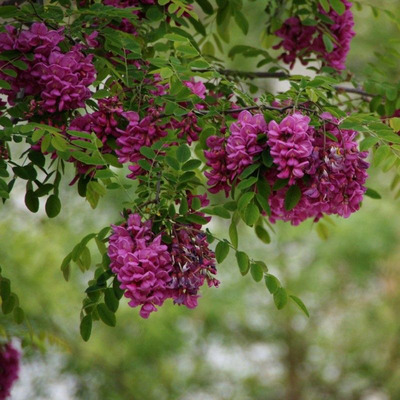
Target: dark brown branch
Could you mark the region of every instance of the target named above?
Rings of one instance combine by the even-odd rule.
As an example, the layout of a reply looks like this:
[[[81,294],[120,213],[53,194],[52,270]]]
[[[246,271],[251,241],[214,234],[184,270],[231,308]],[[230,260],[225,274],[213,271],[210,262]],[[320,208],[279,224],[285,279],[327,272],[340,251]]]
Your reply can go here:
[[[300,109],[305,111],[312,112],[314,113],[315,111],[304,106],[300,105],[296,107],[293,105],[282,107],[278,107],[263,105],[256,105],[254,106],[250,106],[241,108],[231,109],[219,111],[219,113],[224,114],[233,114],[238,113],[244,111],[261,110],[259,111],[266,110],[282,112],[284,112],[291,109]],[[206,115],[210,113],[207,111],[195,110],[194,112],[197,114],[202,115]]]
[[[242,71],[226,69],[216,69],[221,74],[227,76],[234,76],[251,79],[264,78],[290,79],[290,75],[284,72],[262,72]],[[374,97],[375,95],[369,93],[359,88],[354,88],[343,86],[337,85],[339,86],[334,86],[335,90],[339,92],[351,93],[358,94],[364,97]],[[209,72],[213,70],[207,69],[197,69],[193,72]]]
[[[354,88],[343,86],[336,85],[338,86],[334,86],[335,90],[339,92],[339,93],[342,92],[358,94],[364,97],[375,97],[375,95],[367,92],[359,88]]]

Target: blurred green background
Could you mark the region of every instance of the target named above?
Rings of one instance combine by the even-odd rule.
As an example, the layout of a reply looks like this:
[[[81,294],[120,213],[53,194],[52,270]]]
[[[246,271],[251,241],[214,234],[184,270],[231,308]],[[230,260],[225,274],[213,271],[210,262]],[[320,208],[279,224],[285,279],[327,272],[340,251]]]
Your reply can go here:
[[[12,279],[12,286],[40,339],[37,350],[26,350],[20,379],[13,391],[12,399],[103,400],[322,400],[379,400],[400,399],[400,204],[390,186],[392,175],[374,171],[367,184],[381,193],[384,200],[366,199],[360,211],[349,219],[333,219],[334,225],[329,224],[328,240],[322,241],[309,221],[295,228],[285,224],[275,225],[276,234],[268,246],[256,241],[253,233],[241,226],[241,246],[259,259],[264,260],[290,291],[304,300],[311,314],[309,320],[292,304],[281,311],[276,310],[271,297],[262,283],[256,284],[249,276],[242,278],[232,256],[219,267],[220,289],[203,289],[198,309],[190,310],[167,303],[147,320],[140,319],[137,310],[122,304],[117,314],[117,328],[111,328],[99,323],[95,324],[90,342],[84,343],[78,334],[79,316],[84,289],[93,272],[82,275],[77,269],[73,271],[70,283],[65,283],[59,268],[62,259],[82,237],[118,219],[121,200],[110,194],[95,212],[75,194],[75,188],[64,187],[62,214],[54,220],[47,220],[44,213],[30,214],[23,206],[23,189],[0,210],[0,258],[4,275]],[[354,39],[348,63],[350,70],[361,76],[379,59],[374,52],[399,36],[397,28],[383,16],[375,19],[368,8],[355,13],[358,36]],[[248,17],[252,22],[253,38],[255,43],[263,30],[263,16],[259,11],[265,1],[248,2]],[[0,315],[0,324],[16,334],[26,328],[13,326],[10,320]],[[211,229],[226,238],[228,226],[219,220]],[[396,1],[377,2],[396,13],[400,16],[400,7]],[[251,69],[254,61],[237,58],[236,67]],[[381,65],[388,78],[393,78],[393,65]],[[233,43],[243,44],[244,38],[237,33]],[[43,342],[48,351],[40,352]]]

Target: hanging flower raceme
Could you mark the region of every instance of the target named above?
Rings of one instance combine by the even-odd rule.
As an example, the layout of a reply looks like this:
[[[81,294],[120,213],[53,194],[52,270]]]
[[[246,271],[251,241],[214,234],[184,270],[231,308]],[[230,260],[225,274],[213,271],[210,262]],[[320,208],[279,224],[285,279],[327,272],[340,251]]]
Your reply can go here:
[[[198,290],[206,280],[210,286],[219,286],[212,274],[216,274],[214,253],[209,249],[205,234],[194,227],[176,224],[171,235],[171,243],[167,245],[162,243],[160,234],[156,236],[152,231],[151,221],[143,222],[139,214],[130,214],[126,222],[117,226],[112,226],[113,232],[109,240],[108,254],[111,261],[110,268],[116,275],[125,296],[130,299],[129,305],[133,307],[141,306],[140,315],[145,319],[169,298],[173,299],[175,304],[182,304],[192,309],[197,306]]]
[[[216,286],[217,288],[220,282],[213,277],[217,273],[215,265],[216,263],[214,253],[209,249],[206,234],[193,226],[177,224],[174,228],[170,249],[173,261],[173,265],[172,280],[169,286],[172,290],[172,296],[175,304],[183,304],[189,308],[194,308],[197,306],[198,292],[201,286],[207,281],[209,287]]]
[[[297,58],[304,64],[307,64],[312,54],[315,54],[323,63],[339,71],[344,70],[346,58],[350,48],[350,43],[355,34],[353,29],[354,25],[354,20],[353,15],[350,9],[352,5],[348,0],[341,0],[345,7],[345,11],[341,15],[331,8],[328,13],[319,5],[319,12],[329,18],[331,23],[324,23],[324,30],[318,26],[313,26],[303,25],[300,19],[296,16],[288,18],[280,29],[274,33],[283,40],[273,48],[278,49],[282,48],[285,51],[279,57],[292,68]],[[331,44],[332,48],[327,48],[327,40]]]
[[[262,152],[265,145],[261,145],[258,141],[258,135],[265,133],[267,126],[263,114],[252,115],[249,111],[242,111],[238,116],[237,121],[232,124],[230,128],[231,135],[226,139],[225,137],[212,136],[207,139],[208,150],[204,152],[207,162],[207,166],[211,167],[211,171],[206,171],[205,175],[208,179],[209,192],[216,193],[224,189],[226,196],[228,196],[232,182],[245,168],[253,163],[254,157]]]
[[[309,126],[310,118],[299,113],[295,113],[283,119],[279,124],[274,121],[270,122],[268,128],[268,144],[270,148],[270,153],[280,172],[277,177],[281,179],[289,179],[289,185],[291,185],[299,178],[303,177],[306,169],[309,167],[309,158],[313,150],[313,128]]]
[[[119,147],[116,152],[119,158],[119,163],[133,163],[129,167],[131,174],[127,176],[132,179],[134,179],[138,176],[143,174],[144,171],[137,162],[145,157],[140,153],[140,149],[144,146],[150,146],[154,143],[168,134],[166,125],[161,124],[159,121],[160,112],[157,108],[151,107],[147,111],[147,116],[141,119],[138,113],[131,111],[122,113],[122,116],[127,119],[128,123],[127,127],[120,131],[120,136],[117,140],[117,144]]]
[[[364,185],[366,181],[368,164],[365,160],[368,152],[360,152],[355,138],[357,132],[349,130],[339,130],[338,125],[339,121],[326,112],[319,117],[323,120],[322,126],[316,129],[310,125],[310,118],[298,112],[289,115],[279,122],[272,120],[267,126],[261,114],[253,115],[247,112],[242,112],[230,128],[231,134],[228,138],[212,136],[206,141],[209,148],[205,153],[209,170],[205,172],[210,192],[216,193],[223,189],[228,194],[235,178],[248,166],[254,164],[256,158],[265,148],[272,158],[273,164],[267,168],[264,176],[270,187],[274,187],[278,180],[287,180],[285,186],[273,191],[268,198],[271,213],[270,217],[271,223],[280,220],[289,221],[296,226],[307,218],[319,219],[325,214],[334,214],[345,217],[358,210],[366,189]],[[302,195],[296,205],[288,210],[285,205],[288,192],[295,184]]]
[[[325,214],[329,215],[334,214],[344,217],[348,217],[360,208],[360,204],[366,191],[365,183],[368,176],[366,171],[369,165],[365,160],[368,154],[367,152],[360,152],[355,138],[357,132],[348,130],[340,130],[337,125],[339,121],[326,113],[320,116],[325,119],[324,125],[314,132],[313,128],[308,129],[309,138],[313,140],[313,148],[308,158],[307,168],[303,171],[306,179],[297,178],[295,182],[301,190],[301,198],[297,205],[289,212],[284,207],[288,186],[272,193],[269,199],[271,211],[271,221],[275,222],[278,218],[296,225],[308,218],[312,217],[317,221]],[[272,185],[280,175],[271,170],[267,173],[267,178]],[[325,135],[327,131],[329,136]]]
[[[63,29],[55,30],[50,30],[42,23],[35,23],[27,30],[19,32],[12,26],[7,26],[7,32],[0,34],[0,52],[10,50],[17,50],[21,52],[21,61],[25,65],[20,69],[14,66],[10,66],[15,72],[13,77],[0,71],[1,78],[10,84],[11,89],[2,89],[1,93],[6,94],[10,104],[26,96],[34,96],[39,99],[36,103],[38,113],[48,112],[52,113],[84,107],[86,100],[90,98],[91,93],[88,87],[95,81],[96,71],[92,62],[93,55],[85,56],[82,52],[83,46],[75,45],[66,53],[62,53],[58,44],[66,38],[62,35]],[[33,59],[26,57],[26,53],[33,53]]]
[[[18,378],[19,371],[20,367],[20,353],[15,349],[11,343],[9,343],[4,345],[0,346],[0,400],[6,400],[10,395],[11,389],[13,384]]]

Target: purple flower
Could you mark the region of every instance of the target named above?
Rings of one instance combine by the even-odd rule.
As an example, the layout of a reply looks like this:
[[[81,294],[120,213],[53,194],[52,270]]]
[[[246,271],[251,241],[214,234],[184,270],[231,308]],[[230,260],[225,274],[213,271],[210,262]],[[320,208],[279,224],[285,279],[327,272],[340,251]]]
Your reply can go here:
[[[122,113],[122,116],[128,120],[128,124],[126,128],[120,131],[120,136],[117,140],[117,143],[120,148],[116,152],[119,158],[119,163],[124,163],[129,162],[134,164],[128,167],[132,173],[127,177],[134,179],[143,173],[143,170],[137,162],[145,157],[140,153],[140,149],[144,146],[150,146],[161,138],[166,136],[167,134],[166,126],[161,124],[158,120],[160,112],[156,109],[151,107],[147,111],[147,116],[141,119],[138,113],[130,111]]]
[[[96,71],[92,63],[93,55],[85,56],[77,49],[73,48],[72,50],[64,54],[57,51],[51,53],[47,63],[39,63],[35,65],[32,71],[32,77],[37,78],[43,89],[41,95],[43,102],[43,108],[47,111],[53,113],[57,111],[69,110],[84,107],[86,100],[90,98],[91,94],[88,86],[95,81]]]
[[[62,35],[63,30],[49,30],[43,23],[34,23],[29,29],[19,32],[13,27],[7,27],[5,33],[0,34],[0,52],[12,49],[25,53],[33,53],[33,61],[22,55],[21,60],[27,64],[27,68],[23,70],[10,66],[17,73],[15,78],[0,72],[0,78],[6,80],[11,86],[10,90],[1,89],[0,93],[7,95],[9,104],[14,104],[16,98],[20,96],[40,96],[42,100],[40,104],[40,113],[47,112],[52,113],[84,107],[86,101],[91,95],[88,87],[95,81],[96,71],[92,62],[93,55],[86,56],[81,52],[82,46],[75,45],[68,53],[63,54],[57,44],[66,38]],[[0,66],[4,66],[4,62],[0,62]]]
[[[309,177],[305,180],[297,180],[296,183],[300,188],[302,195],[300,201],[290,212],[283,207],[288,186],[272,193],[268,200],[271,208],[271,222],[278,220],[290,221],[293,225],[297,225],[306,219],[312,217],[316,221],[326,214],[335,214],[346,218],[359,209],[366,189],[365,184],[367,177],[367,169],[369,165],[365,160],[368,154],[367,152],[360,152],[355,137],[358,132],[347,130],[339,130],[337,126],[338,121],[328,114],[320,116],[326,119],[325,127],[318,128],[315,133],[312,151],[308,159],[309,163],[307,170],[302,171]],[[272,186],[279,176],[279,168],[276,170],[272,169],[268,171],[266,178]],[[337,142],[324,134],[324,130],[337,138]]]
[[[183,304],[189,308],[194,308],[197,306],[198,292],[201,286],[207,281],[208,285],[218,287],[219,281],[215,279],[213,275],[217,272],[215,266],[215,254],[210,250],[205,233],[186,225],[178,225],[174,228],[175,232],[170,246],[171,250],[171,254],[174,261],[174,269],[172,273],[172,280],[169,286],[172,291],[172,296],[175,304]]]
[[[226,151],[227,157],[227,168],[230,172],[230,179],[231,181],[241,173],[245,168],[253,163],[254,156],[262,152],[263,148],[257,141],[259,134],[265,134],[267,127],[263,114],[252,115],[249,111],[242,111],[239,115],[237,121],[230,126],[231,135],[227,139]]]
[[[161,244],[161,236],[155,237],[151,230],[151,223],[148,221],[142,224],[141,217],[137,214],[131,214],[127,222],[120,226],[113,226],[113,233],[109,241],[108,255],[111,261],[110,268],[117,276],[118,281],[122,284],[120,286],[125,292],[125,297],[130,298],[129,305],[133,307],[141,306],[140,315],[144,318],[148,318],[151,312],[157,311],[156,306],[161,306],[166,299],[170,297],[170,290],[168,286],[171,281],[170,273],[172,270],[171,257],[167,250],[168,249],[166,245]]]
[[[275,35],[283,39],[282,41],[272,48],[277,49],[283,48],[284,52],[278,57],[291,67],[292,69],[298,57],[303,64],[306,64],[305,58],[309,56],[312,46],[313,35],[314,35],[317,29],[313,26],[303,26],[299,18],[294,16],[289,18],[285,21],[280,29],[275,32]]]
[[[9,397],[12,385],[13,385],[14,381],[18,379],[19,370],[20,366],[20,353],[13,347],[11,343],[8,343],[1,347],[0,348],[0,400],[3,400]]]
[[[182,304],[190,308],[197,307],[198,292],[201,286],[207,281],[209,286],[218,286],[219,282],[213,277],[216,273],[214,253],[209,249],[206,235],[193,226],[187,225],[175,224],[171,235],[172,243],[167,246],[161,243],[161,235],[156,236],[152,231],[152,225],[150,221],[143,222],[138,214],[130,214],[127,221],[121,225],[112,227],[113,232],[109,240],[108,255],[111,261],[110,268],[116,275],[124,294],[128,298],[130,307],[141,307],[140,314],[143,318],[148,318],[151,312],[157,311],[157,306],[161,306],[167,298],[172,298],[175,304]],[[204,198],[200,196],[200,202],[207,203]]]
[[[270,148],[270,153],[280,172],[277,177],[281,179],[289,179],[289,185],[291,185],[298,179],[303,177],[306,169],[309,167],[309,157],[313,150],[313,128],[309,126],[310,118],[299,113],[293,113],[295,114],[285,117],[279,124],[275,121],[271,121],[268,126],[268,144]]]
[[[208,179],[207,184],[210,192],[215,194],[222,190],[225,192],[226,197],[228,197],[231,188],[230,181],[230,174],[227,168],[226,141],[225,137],[211,136],[207,139],[206,143],[209,149],[204,152],[205,157],[207,161],[206,165],[212,169],[204,172],[205,175]]]
[[[185,81],[184,80],[184,85],[190,89],[192,93],[198,96],[199,98],[204,99],[205,99],[206,95],[206,88],[203,82]]]
[[[176,129],[178,138],[186,138],[187,142],[189,145],[195,141],[199,141],[199,136],[202,130],[197,121],[197,116],[191,111],[180,120],[174,119],[176,118],[171,118],[170,122],[171,126],[171,129]]]
[[[212,168],[204,173],[208,179],[207,184],[211,193],[217,193],[223,189],[228,197],[231,185],[234,180],[245,168],[253,163],[254,157],[263,151],[264,147],[258,143],[258,135],[265,135],[267,129],[267,125],[262,114],[253,115],[247,111],[242,111],[238,116],[237,121],[230,126],[231,135],[226,139],[223,137],[212,136],[208,138],[206,143],[210,150],[204,152],[207,161],[206,165]]]
[[[341,16],[332,9],[327,13],[319,5],[319,12],[327,16],[334,23],[330,24],[324,24],[325,29],[320,28],[319,26],[309,26],[303,25],[298,17],[291,17],[286,20],[281,28],[274,33],[283,40],[274,47],[276,49],[283,48],[284,52],[279,57],[292,68],[297,58],[305,65],[308,63],[308,59],[313,52],[323,63],[339,71],[345,69],[346,56],[350,49],[350,43],[355,34],[353,29],[354,25],[354,20],[353,15],[350,10],[352,3],[346,0],[341,0],[345,6],[345,11]],[[332,51],[328,52],[323,39],[326,30],[328,29],[333,48]]]

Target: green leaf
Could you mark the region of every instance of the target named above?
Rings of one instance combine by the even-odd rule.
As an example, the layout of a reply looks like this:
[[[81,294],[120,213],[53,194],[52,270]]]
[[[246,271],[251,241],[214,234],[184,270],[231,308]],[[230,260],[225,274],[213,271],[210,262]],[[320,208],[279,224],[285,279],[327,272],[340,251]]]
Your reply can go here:
[[[17,68],[21,70],[25,70],[24,71],[28,69],[28,64],[21,60],[14,60],[16,61],[12,61],[12,64]]]
[[[237,189],[240,190],[246,189],[254,185],[258,180],[258,178],[256,177],[250,177],[250,178],[243,180],[237,185]]]
[[[382,145],[375,151],[373,161],[375,167],[378,167],[381,163],[381,162],[387,158],[388,158],[391,153],[391,149],[390,146],[386,145]]]
[[[332,41],[328,35],[324,33],[323,36],[323,41],[326,49],[328,53],[331,53],[333,51],[334,47]]]
[[[92,96],[90,96],[94,99],[100,99],[110,97],[111,95],[110,91],[105,89],[100,89],[93,93],[92,92]]]
[[[257,164],[253,164],[245,168],[241,174],[239,175],[239,179],[242,180],[248,177],[249,176],[260,167],[260,164],[259,164],[255,163]]]
[[[343,4],[342,0],[330,0],[330,3],[333,9],[340,15],[342,15],[345,11],[346,9],[344,3]]]
[[[268,244],[271,242],[271,239],[269,234],[267,230],[266,230],[260,225],[256,225],[255,228],[255,232],[257,236],[263,243]]]
[[[109,288],[104,291],[104,299],[105,303],[109,309],[111,311],[115,313],[118,309],[119,305],[119,302],[117,298],[113,289],[111,288]]]
[[[191,155],[191,153],[189,148],[186,144],[182,144],[184,145],[179,146],[176,152],[177,159],[180,163],[184,163],[190,159]]]
[[[3,89],[9,90],[11,89],[11,85],[6,81],[2,79],[0,79],[0,88]]]
[[[288,185],[289,179],[277,179],[274,184],[273,186],[273,190],[276,191]]]
[[[13,314],[14,320],[17,324],[20,324],[24,322],[25,316],[24,312],[21,307],[16,307],[14,310]]]
[[[319,0],[319,2],[321,6],[324,10],[324,11],[328,13],[330,9],[330,6],[328,0]]]
[[[180,165],[178,161],[174,158],[170,156],[166,156],[165,159],[166,163],[172,168],[175,170],[179,170],[180,169]]]
[[[239,269],[242,276],[245,276],[248,272],[250,267],[249,262],[249,258],[246,253],[241,251],[237,251],[236,253],[236,257]]]
[[[235,8],[234,15],[234,17],[235,21],[241,30],[242,30],[243,34],[247,35],[249,28],[249,23],[246,18],[242,12]]]
[[[107,325],[113,327],[117,326],[116,325],[116,319],[115,314],[111,311],[109,309],[104,303],[102,303],[97,306],[97,311],[101,320]]]
[[[265,279],[265,283],[270,293],[273,294],[281,287],[281,285],[278,279],[274,275],[270,274],[266,274],[264,278]]]
[[[368,137],[361,141],[360,146],[360,151],[365,151],[367,150],[379,142],[379,139],[375,137]]]
[[[57,150],[61,151],[62,152],[67,150],[68,148],[68,142],[60,135],[56,135],[52,137],[51,142],[52,146]]]
[[[380,199],[382,198],[380,194],[376,191],[370,188],[367,188],[367,190],[365,194],[367,196],[373,199]]]
[[[25,203],[27,207],[31,212],[36,213],[39,209],[39,199],[37,198],[35,194],[32,190],[28,190],[26,193],[25,198]]]
[[[185,216],[186,220],[187,220],[196,224],[203,225],[207,224],[209,222],[205,218],[199,215],[195,214],[189,214]]]
[[[4,314],[8,314],[12,312],[16,304],[16,298],[15,294],[11,294],[6,300],[2,302],[2,310]]]
[[[196,1],[199,5],[205,14],[212,15],[214,11],[213,8],[213,7],[209,1],[207,0],[196,0]]]
[[[400,132],[400,118],[396,117],[394,118],[392,118],[389,120],[390,126],[395,132]]]
[[[252,263],[250,269],[251,274],[254,280],[254,281],[259,282],[263,279],[264,273],[263,268],[259,265],[255,263]]]
[[[92,327],[92,317],[91,315],[87,315],[83,317],[80,324],[80,334],[83,340],[86,342],[88,341],[91,335]]]
[[[60,213],[61,209],[61,204],[60,200],[57,195],[52,194],[54,195],[49,196],[46,202],[45,209],[46,213],[49,218],[53,218],[57,216]]]
[[[231,215],[228,210],[221,206],[217,206],[215,207],[211,207],[203,208],[201,211],[205,213],[205,214],[214,215],[218,216],[222,218],[229,219],[231,218]]]
[[[229,250],[230,248],[228,243],[224,241],[220,241],[222,242],[218,242],[218,243],[215,250],[215,256],[218,263],[222,263],[229,253]]]
[[[283,309],[286,305],[288,300],[288,296],[286,290],[283,288],[281,287],[277,289],[273,295],[274,301],[275,304],[278,310],[279,310]]]
[[[284,206],[287,211],[290,211],[295,208],[295,207],[299,202],[301,198],[301,192],[300,188],[296,185],[292,185],[294,186],[290,186],[285,196]]]
[[[234,248],[237,248],[238,246],[238,235],[236,223],[233,221],[232,221],[229,227],[229,237],[232,244]]]
[[[294,301],[307,317],[309,318],[310,316],[307,308],[301,299],[296,296],[292,295],[288,296]]]
[[[186,212],[187,214],[189,208],[188,206],[188,202],[186,198],[185,197],[180,200],[180,204],[179,213],[182,215],[186,215]]]
[[[260,216],[260,212],[258,208],[254,203],[250,203],[246,208],[243,218],[244,221],[247,225],[252,226],[255,224]]]
[[[182,166],[182,170],[184,171],[188,171],[193,170],[201,166],[201,161],[199,160],[193,159],[188,161]]]
[[[5,278],[1,278],[0,285],[0,295],[3,302],[7,300],[11,294],[11,289],[10,280]]]
[[[252,199],[254,198],[255,194],[254,192],[246,192],[240,197],[237,203],[237,207],[239,211],[244,210]]]

